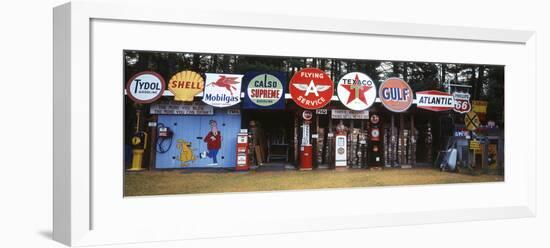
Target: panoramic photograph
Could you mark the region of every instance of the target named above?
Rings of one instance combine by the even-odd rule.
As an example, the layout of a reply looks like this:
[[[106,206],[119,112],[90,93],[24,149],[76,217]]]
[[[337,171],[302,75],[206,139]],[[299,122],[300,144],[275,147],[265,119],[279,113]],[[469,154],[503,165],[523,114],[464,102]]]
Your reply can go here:
[[[123,54],[124,78],[122,89],[124,101],[124,196],[268,191],[463,183],[503,182],[505,166],[504,155],[504,95],[505,69],[504,65],[464,64],[445,62],[395,61],[337,58],[276,56],[125,50]]]

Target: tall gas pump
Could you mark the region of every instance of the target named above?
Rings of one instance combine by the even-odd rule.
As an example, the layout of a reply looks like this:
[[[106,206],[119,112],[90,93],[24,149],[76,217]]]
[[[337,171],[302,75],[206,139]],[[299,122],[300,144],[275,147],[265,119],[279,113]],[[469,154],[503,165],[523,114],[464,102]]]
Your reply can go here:
[[[245,171],[249,170],[249,165],[248,152],[249,154],[248,148],[249,150],[248,143],[248,130],[246,129],[241,129],[237,136],[237,147],[236,152],[237,160],[236,158],[237,163],[236,167],[236,171]]]
[[[340,123],[336,126],[335,147],[335,168],[337,169],[339,168],[343,168],[347,167],[347,134],[346,129],[341,120]]]
[[[312,170],[312,145],[310,142],[311,135],[310,128],[310,122],[314,114],[309,110],[304,110],[302,113],[303,122],[302,127],[302,137],[300,149],[300,170]]]
[[[136,122],[135,133],[131,136],[132,156],[132,161],[131,168],[127,171],[140,171],[145,169],[142,167],[143,161],[143,157],[147,142],[147,132],[140,130],[141,116],[141,110],[136,108]]]
[[[369,143],[370,147],[369,152],[371,154],[369,157],[369,164],[373,166],[382,166],[382,145],[380,137],[380,118],[378,114],[374,114],[369,117],[371,123],[369,133],[369,138],[370,142]]]

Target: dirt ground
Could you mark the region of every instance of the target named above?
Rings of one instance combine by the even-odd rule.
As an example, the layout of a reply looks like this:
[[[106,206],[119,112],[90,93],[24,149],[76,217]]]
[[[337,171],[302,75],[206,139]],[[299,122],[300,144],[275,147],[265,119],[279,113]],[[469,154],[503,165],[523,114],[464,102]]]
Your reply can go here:
[[[127,172],[124,179],[124,192],[125,196],[203,193],[262,191],[308,189],[385,186],[461,183],[484,182],[496,182],[503,181],[504,177],[500,175],[473,175],[444,172],[434,169],[424,168],[420,169],[397,169],[367,170],[361,169],[331,170],[297,171],[293,170],[262,172],[195,172],[189,173],[181,170],[165,171]]]

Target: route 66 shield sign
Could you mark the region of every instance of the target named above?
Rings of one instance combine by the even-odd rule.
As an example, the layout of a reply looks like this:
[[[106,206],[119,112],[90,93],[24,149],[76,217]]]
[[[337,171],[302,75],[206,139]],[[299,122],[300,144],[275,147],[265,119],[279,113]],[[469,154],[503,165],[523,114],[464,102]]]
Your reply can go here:
[[[470,93],[456,92],[454,94],[453,92],[454,104],[454,111],[462,114],[470,112],[471,108],[470,99]]]

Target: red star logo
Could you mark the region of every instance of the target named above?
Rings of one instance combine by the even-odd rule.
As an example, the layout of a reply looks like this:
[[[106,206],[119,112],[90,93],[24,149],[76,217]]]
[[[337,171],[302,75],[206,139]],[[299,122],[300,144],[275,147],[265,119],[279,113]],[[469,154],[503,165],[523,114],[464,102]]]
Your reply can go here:
[[[365,98],[365,93],[373,87],[371,86],[367,86],[359,84],[359,78],[357,73],[353,84],[343,85],[341,86],[345,88],[345,89],[349,91],[350,95],[346,104],[348,104],[352,101],[358,98],[360,101],[368,105],[367,101]]]

